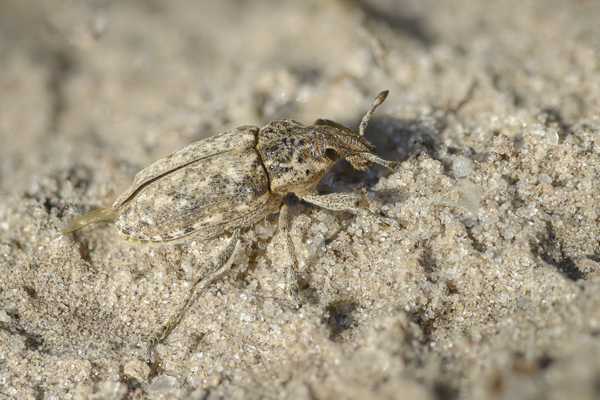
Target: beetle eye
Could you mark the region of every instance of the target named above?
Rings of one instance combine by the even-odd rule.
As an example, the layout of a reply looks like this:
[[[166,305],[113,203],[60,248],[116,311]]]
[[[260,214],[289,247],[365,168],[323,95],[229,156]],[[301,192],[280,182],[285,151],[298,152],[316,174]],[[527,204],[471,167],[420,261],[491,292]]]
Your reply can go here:
[[[329,148],[325,150],[325,156],[330,159],[330,160],[335,162],[336,161],[340,158],[337,153],[333,149]]]

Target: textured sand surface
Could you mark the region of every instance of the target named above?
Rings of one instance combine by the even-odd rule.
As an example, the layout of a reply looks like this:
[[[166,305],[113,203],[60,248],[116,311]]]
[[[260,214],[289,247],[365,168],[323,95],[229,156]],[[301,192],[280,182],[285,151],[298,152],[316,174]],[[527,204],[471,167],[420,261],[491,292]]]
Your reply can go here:
[[[600,397],[600,210],[597,185],[600,169],[600,2],[588,0],[321,1],[39,1],[3,0],[0,25],[0,398],[45,399],[277,399],[592,399]],[[371,209],[401,221],[403,228],[381,228],[355,214],[323,210],[301,202],[295,203],[292,235],[300,262],[299,284],[304,307],[296,311],[284,291],[284,249],[274,214],[243,234],[231,263],[199,291],[177,328],[157,348],[158,362],[150,367],[144,361],[145,341],[152,330],[176,307],[192,280],[195,268],[213,257],[229,236],[172,247],[143,248],[126,245],[110,225],[97,225],[60,239],[52,238],[70,218],[111,203],[129,186],[136,172],[157,159],[192,142],[244,124],[261,125],[278,118],[291,118],[308,123],[323,117],[356,127],[377,93],[387,88],[391,92],[366,132],[381,157],[403,163],[398,173],[377,167],[361,174],[341,160],[319,185],[321,192],[353,191],[363,193]]]

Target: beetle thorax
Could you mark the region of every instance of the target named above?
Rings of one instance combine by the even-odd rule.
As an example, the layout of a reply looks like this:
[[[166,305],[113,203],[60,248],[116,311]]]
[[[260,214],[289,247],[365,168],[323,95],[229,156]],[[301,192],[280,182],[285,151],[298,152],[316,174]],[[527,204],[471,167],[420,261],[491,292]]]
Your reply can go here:
[[[313,193],[319,180],[328,172],[335,162],[325,155],[325,148],[319,144],[319,138],[316,130],[306,126],[294,120],[277,120],[271,122],[261,129],[258,135],[258,143],[257,148],[269,176],[271,192],[284,195],[290,192],[301,194]]]

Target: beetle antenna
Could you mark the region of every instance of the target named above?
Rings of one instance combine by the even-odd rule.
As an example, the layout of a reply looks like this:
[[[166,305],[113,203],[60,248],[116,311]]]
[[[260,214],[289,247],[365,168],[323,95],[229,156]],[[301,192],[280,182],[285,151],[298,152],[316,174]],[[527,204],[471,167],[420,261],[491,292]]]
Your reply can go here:
[[[388,161],[380,158],[373,154],[364,152],[365,153],[360,153],[360,156],[370,161],[384,166],[390,169],[395,171],[399,170],[400,163],[396,162]]]
[[[363,136],[369,121],[372,116],[377,108],[384,102],[389,93],[389,90],[385,90],[378,94],[372,105],[370,109],[367,113],[363,118],[360,124],[359,128],[359,132],[360,136]]]

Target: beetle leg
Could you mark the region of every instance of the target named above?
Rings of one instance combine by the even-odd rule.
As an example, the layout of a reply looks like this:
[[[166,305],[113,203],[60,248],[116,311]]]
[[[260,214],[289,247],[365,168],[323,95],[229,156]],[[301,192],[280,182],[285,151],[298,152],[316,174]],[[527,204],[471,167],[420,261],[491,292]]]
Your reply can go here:
[[[153,347],[163,338],[167,336],[172,329],[177,325],[181,318],[195,291],[197,285],[202,281],[210,277],[222,268],[229,260],[233,254],[239,237],[240,229],[236,229],[233,233],[228,243],[210,263],[201,268],[198,274],[195,278],[190,288],[177,308],[165,322],[149,336],[147,347],[147,360],[150,364]]]
[[[310,203],[323,208],[336,211],[355,211],[360,213],[365,217],[382,227],[387,227],[392,226],[401,227],[400,223],[394,219],[383,217],[374,213],[365,207],[360,205],[361,201],[360,196],[350,193],[333,193],[335,194],[321,195],[299,195],[300,198]]]
[[[298,263],[290,233],[291,227],[291,211],[285,202],[282,206],[280,211],[279,226],[283,234],[286,252],[289,258],[289,264],[285,267],[284,272],[286,283],[286,291],[293,299],[297,307],[301,307],[301,301],[298,295],[298,287],[296,273],[298,267]]]

